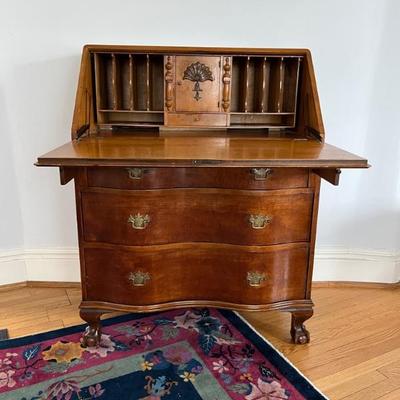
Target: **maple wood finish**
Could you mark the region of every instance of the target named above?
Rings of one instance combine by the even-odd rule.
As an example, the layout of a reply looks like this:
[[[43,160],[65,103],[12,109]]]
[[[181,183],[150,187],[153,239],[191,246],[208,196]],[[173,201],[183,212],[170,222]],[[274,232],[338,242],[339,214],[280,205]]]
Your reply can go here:
[[[341,168],[368,168],[366,160],[326,143],[311,57],[307,49],[250,49],[112,46],[89,45],[84,47],[72,126],[72,141],[38,158],[37,166],[59,166],[62,185],[75,180],[82,283],[81,317],[90,324],[83,338],[84,345],[97,344],[101,333],[100,315],[112,311],[135,311],[142,312],[185,306],[214,306],[245,310],[281,310],[292,312],[291,336],[295,343],[307,343],[310,337],[303,323],[312,316],[311,284],[319,195],[320,177],[337,185]]]

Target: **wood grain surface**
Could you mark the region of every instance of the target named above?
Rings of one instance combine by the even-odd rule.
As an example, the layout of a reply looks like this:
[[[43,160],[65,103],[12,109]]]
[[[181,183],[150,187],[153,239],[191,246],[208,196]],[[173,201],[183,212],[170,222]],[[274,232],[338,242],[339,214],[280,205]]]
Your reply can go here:
[[[288,300],[300,300],[304,298],[306,282],[305,278],[308,256],[308,243],[264,247],[254,247],[200,244],[183,244],[168,246],[130,248],[93,246],[84,248],[85,262],[85,272],[90,278],[85,281],[87,296],[90,301],[102,301],[130,305],[149,305],[175,301],[196,300],[228,302],[245,305],[264,304]],[[250,271],[265,274],[265,279],[258,288],[248,285],[247,275]],[[139,271],[148,274],[149,280],[142,286],[134,286],[129,274]]]
[[[130,178],[128,168],[99,167],[99,168],[87,168],[88,186],[93,187],[100,187],[137,190],[142,189],[185,188],[191,187],[194,188],[215,188],[238,189],[259,190],[308,187],[308,183],[309,173],[308,169],[293,169],[279,168],[269,169],[264,180],[255,180],[256,176],[252,168],[198,168],[194,167],[188,168],[177,167],[157,168],[142,168],[139,173],[140,177],[137,179]]]
[[[221,189],[174,189],[131,191],[122,191],[110,189],[92,189],[82,193],[84,240],[128,245],[146,245],[183,242],[209,242],[248,245],[264,245],[305,241],[309,240],[309,228],[311,221],[313,193],[312,189],[299,189],[272,191],[252,191]],[[144,229],[134,229],[129,221],[130,217],[138,214],[148,216],[149,221]],[[261,229],[254,229],[250,221],[252,216],[266,216],[270,221]]]
[[[307,167],[368,168],[367,160],[331,145],[313,140],[293,140],[289,139],[271,140],[265,140],[261,138],[228,137],[195,137],[191,136],[167,137],[145,137],[121,135],[108,136],[110,137],[83,138],[78,141],[70,142],[38,158],[37,166],[88,166],[111,165],[123,166],[136,165],[167,165],[198,166],[202,163],[206,166],[244,166]]]

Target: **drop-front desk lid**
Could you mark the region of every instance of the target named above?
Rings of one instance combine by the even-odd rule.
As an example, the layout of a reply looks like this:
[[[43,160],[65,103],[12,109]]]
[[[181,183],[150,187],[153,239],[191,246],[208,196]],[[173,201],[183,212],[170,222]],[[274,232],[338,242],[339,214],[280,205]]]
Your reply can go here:
[[[56,166],[63,167],[86,166],[220,166],[228,167],[245,166],[302,167],[319,168],[365,168],[369,166],[366,159],[360,157],[336,147],[313,139],[307,139],[263,138],[259,137],[247,138],[243,137],[175,136],[169,136],[165,137],[115,135],[102,137],[86,137],[65,144],[38,158],[37,166]]]

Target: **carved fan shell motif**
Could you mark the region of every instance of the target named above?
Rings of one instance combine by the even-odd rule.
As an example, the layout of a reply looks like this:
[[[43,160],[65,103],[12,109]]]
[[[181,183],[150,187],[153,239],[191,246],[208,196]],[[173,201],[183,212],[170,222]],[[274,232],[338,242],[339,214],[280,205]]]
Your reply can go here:
[[[197,61],[196,63],[193,63],[187,67],[185,71],[184,70],[183,80],[189,80],[195,83],[193,90],[195,92],[194,99],[198,102],[201,98],[200,93],[202,90],[200,86],[200,82],[204,82],[208,80],[213,82],[214,78],[212,72],[208,66]]]

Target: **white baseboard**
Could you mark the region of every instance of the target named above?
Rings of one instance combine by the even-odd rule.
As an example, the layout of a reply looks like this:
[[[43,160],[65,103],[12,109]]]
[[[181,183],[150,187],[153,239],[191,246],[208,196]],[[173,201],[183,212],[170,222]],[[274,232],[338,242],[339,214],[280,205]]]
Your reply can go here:
[[[366,282],[393,283],[400,281],[400,254],[381,251],[356,249],[334,248],[321,248],[316,250],[313,281],[343,281]],[[27,281],[48,281],[79,282],[80,276],[78,250],[74,248],[50,248],[48,249],[33,249],[0,251],[0,285],[3,285]]]
[[[358,249],[334,248],[320,248],[316,250],[313,279],[315,281],[343,281],[366,282],[395,283],[400,281],[400,253],[395,253],[382,251]]]
[[[4,285],[16,283],[23,282],[27,280],[27,276],[26,263],[21,250],[9,250],[5,251],[0,251],[0,285]]]
[[[79,254],[77,248],[50,248],[48,249],[31,249],[0,252],[0,285],[29,281],[49,281],[80,282]]]
[[[27,281],[51,281],[74,282],[80,282],[79,254],[77,248],[54,248],[52,249],[32,249],[24,251],[24,257],[26,265],[27,277]]]

